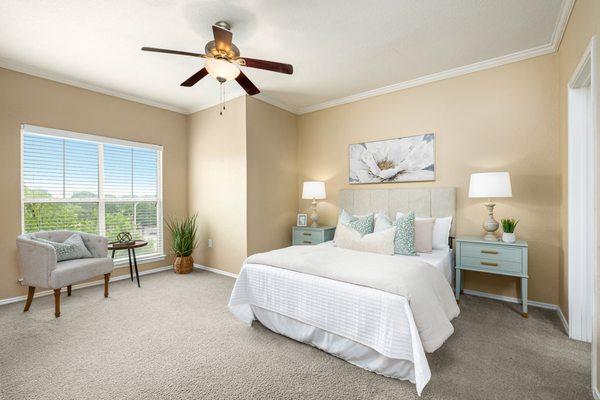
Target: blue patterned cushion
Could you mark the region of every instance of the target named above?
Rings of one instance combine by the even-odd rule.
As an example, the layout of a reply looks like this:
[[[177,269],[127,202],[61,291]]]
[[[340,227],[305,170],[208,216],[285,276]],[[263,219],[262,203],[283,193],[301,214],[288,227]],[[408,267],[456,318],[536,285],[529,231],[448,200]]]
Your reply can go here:
[[[345,225],[357,231],[363,236],[367,234],[370,234],[374,232],[374,214],[372,213],[368,215],[360,217],[356,217]]]
[[[82,238],[79,234],[73,234],[62,243],[40,238],[34,238],[38,241],[49,244],[54,247],[58,262],[74,259],[87,258],[92,258],[92,255],[85,245]]]
[[[415,249],[414,240],[415,232],[414,228],[415,220],[415,213],[412,211],[404,215],[400,216],[399,215],[394,224],[397,228],[394,242],[395,252],[397,254],[414,256],[418,254]]]
[[[355,216],[342,209],[339,216],[338,224],[342,224],[347,226],[359,232],[363,236],[374,232],[375,217],[373,213],[367,215],[361,216]]]

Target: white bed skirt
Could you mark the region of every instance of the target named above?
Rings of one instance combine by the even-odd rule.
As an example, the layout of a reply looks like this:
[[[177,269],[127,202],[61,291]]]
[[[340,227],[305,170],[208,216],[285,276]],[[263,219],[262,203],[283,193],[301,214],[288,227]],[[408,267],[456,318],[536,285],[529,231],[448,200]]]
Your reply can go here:
[[[313,346],[364,369],[389,377],[409,381],[415,385],[414,366],[412,361],[389,358],[366,346],[354,341],[268,310],[255,306],[251,306],[254,316],[266,327],[275,332],[293,339]],[[416,387],[419,394],[423,388]]]

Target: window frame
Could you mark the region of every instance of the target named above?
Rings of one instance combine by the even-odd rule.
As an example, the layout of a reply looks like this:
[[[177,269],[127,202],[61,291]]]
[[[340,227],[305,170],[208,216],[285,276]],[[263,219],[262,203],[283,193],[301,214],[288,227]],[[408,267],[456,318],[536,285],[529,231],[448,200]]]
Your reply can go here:
[[[157,202],[157,226],[160,236],[157,252],[137,257],[138,264],[164,260],[166,256],[164,252],[163,189],[162,168],[163,146],[76,132],[30,125],[22,123],[20,131],[20,200],[21,234],[25,233],[25,204],[30,203],[98,203],[98,232],[101,236],[106,234],[105,213],[105,204],[113,203]],[[25,198],[24,193],[24,140],[25,134],[30,134],[49,137],[90,142],[98,145],[98,196],[93,198]],[[154,150],[157,154],[157,197],[138,197],[104,198],[104,153],[105,145],[113,145]],[[115,258],[115,267],[125,266],[129,264],[127,257],[122,258]]]

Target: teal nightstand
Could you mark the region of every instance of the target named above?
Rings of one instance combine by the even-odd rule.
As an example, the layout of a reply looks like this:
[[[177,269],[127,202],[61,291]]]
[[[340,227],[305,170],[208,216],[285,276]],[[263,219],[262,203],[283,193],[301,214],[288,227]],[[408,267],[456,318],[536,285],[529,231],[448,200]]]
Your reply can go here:
[[[322,243],[328,241],[333,240],[335,229],[335,227],[325,226],[315,227],[317,228],[309,227],[303,227],[293,226],[293,232],[292,245],[313,245]]]
[[[522,315],[528,317],[527,302],[528,268],[528,246],[526,241],[518,240],[514,243],[505,243],[501,241],[494,242],[484,240],[480,237],[470,237],[465,236],[456,238],[456,278],[455,289],[456,299],[458,302],[464,283],[464,270],[489,273],[516,277],[521,279]]]

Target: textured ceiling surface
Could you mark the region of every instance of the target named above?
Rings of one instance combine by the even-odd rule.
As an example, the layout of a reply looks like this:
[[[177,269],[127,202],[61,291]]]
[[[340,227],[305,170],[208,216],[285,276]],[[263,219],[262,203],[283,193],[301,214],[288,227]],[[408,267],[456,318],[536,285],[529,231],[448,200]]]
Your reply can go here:
[[[235,42],[243,56],[290,63],[295,67],[291,76],[247,68],[243,71],[272,102],[297,110],[327,101],[545,45],[551,42],[562,4],[561,0],[384,0],[368,2],[355,0],[267,0],[245,1],[219,0],[1,0],[0,5],[0,66],[19,66],[42,75],[122,94],[188,112],[215,104],[219,98],[218,82],[208,76],[192,88],[180,87],[180,83],[204,66],[202,60],[189,57],[142,52],[141,46],[160,47],[201,53],[207,41],[212,40],[211,25],[221,19],[231,23]],[[235,81],[225,84],[226,97],[231,97],[243,93]]]

